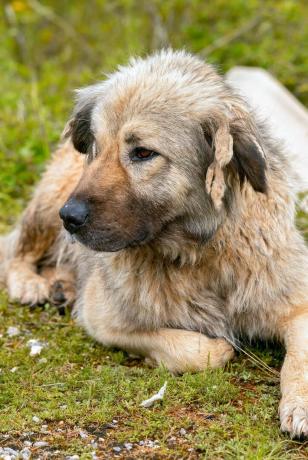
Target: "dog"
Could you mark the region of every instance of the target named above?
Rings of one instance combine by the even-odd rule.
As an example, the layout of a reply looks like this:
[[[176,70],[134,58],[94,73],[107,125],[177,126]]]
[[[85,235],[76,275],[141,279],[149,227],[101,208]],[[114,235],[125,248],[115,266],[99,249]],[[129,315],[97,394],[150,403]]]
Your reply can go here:
[[[11,234],[2,238],[2,271],[10,298],[26,304],[37,304],[49,299],[59,303],[76,301],[74,310],[78,320],[90,335],[106,346],[118,347],[145,357],[154,364],[162,364],[175,374],[223,366],[234,356],[237,337],[277,339],[286,345],[286,354],[281,373],[281,399],[279,410],[282,430],[297,438],[308,437],[308,250],[294,223],[295,205],[295,177],[281,146],[270,138],[265,125],[257,121],[245,102],[228,85],[212,66],[184,51],[163,50],[143,59],[132,59],[126,67],[121,67],[104,81],[78,91],[75,109],[64,131],[62,140],[17,227]],[[75,243],[71,245],[67,233]]]

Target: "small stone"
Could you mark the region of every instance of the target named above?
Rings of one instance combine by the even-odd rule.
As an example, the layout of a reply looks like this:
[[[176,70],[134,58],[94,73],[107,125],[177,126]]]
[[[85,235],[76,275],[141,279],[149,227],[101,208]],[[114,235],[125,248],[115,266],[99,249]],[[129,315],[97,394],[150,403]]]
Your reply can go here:
[[[19,452],[11,448],[7,447],[6,447],[2,450],[4,450],[4,453],[10,455],[15,456],[17,457],[19,453]]]
[[[187,432],[185,432],[187,431],[183,428],[180,429],[180,434],[181,436],[185,436]]]
[[[65,404],[64,404],[60,406],[60,409],[63,410],[67,409],[67,405]]]
[[[49,443],[46,441],[38,441],[34,443],[33,446],[34,447],[39,447],[37,448],[45,447],[49,446]]]
[[[25,439],[24,444],[26,447],[31,447],[32,446],[32,442],[27,440],[26,441]]]
[[[40,422],[40,418],[36,416],[33,416],[32,419],[33,422],[38,423]]]
[[[88,434],[86,432],[82,431],[80,431],[79,434],[82,439],[88,438]]]
[[[117,453],[120,453],[122,449],[120,448],[122,447],[116,446],[114,448],[113,446],[113,451]]]
[[[18,367],[13,367],[10,371],[11,373],[15,373],[17,371]]]
[[[133,448],[133,444],[131,443],[125,443],[124,446],[127,450],[131,450]]]
[[[79,455],[75,454],[75,455],[65,457],[66,460],[77,460],[79,459]]]
[[[36,339],[30,339],[27,343],[27,344],[30,348],[30,356],[35,356],[40,354],[45,345],[45,344]]]
[[[22,449],[20,452],[20,453],[22,460],[29,460],[31,456],[31,452],[29,448],[25,447],[27,448]]]

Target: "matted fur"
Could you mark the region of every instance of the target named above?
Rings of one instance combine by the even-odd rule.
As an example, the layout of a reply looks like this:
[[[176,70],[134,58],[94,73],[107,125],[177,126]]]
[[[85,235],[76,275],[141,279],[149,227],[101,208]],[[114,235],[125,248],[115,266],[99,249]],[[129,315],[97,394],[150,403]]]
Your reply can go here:
[[[65,130],[63,142],[46,172],[14,235],[14,252],[4,255],[5,276],[10,296],[26,303],[37,303],[48,297],[51,286],[60,281],[72,287],[72,277],[77,274],[78,290],[75,312],[88,333],[105,345],[116,346],[141,354],[156,363],[164,363],[172,372],[197,371],[209,366],[222,366],[232,357],[234,340],[240,336],[281,339],[288,349],[282,371],[281,428],[297,438],[308,434],[308,251],[294,223],[294,179],[292,170],[280,146],[269,137],[265,127],[257,123],[244,101],[237,96],[211,66],[186,53],[166,50],[144,59],[135,59],[126,67],[122,67],[103,82],[78,91],[75,111]],[[57,212],[69,197],[87,203],[89,215],[85,224],[74,236],[79,243],[68,245]],[[157,153],[149,161],[134,162],[131,153],[141,146]]]

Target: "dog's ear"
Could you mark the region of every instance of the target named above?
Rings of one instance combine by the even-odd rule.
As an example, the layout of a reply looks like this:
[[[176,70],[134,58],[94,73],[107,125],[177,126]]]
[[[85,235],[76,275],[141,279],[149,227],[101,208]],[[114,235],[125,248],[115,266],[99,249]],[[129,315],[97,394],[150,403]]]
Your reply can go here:
[[[238,176],[241,184],[247,179],[256,191],[265,193],[267,188],[266,177],[266,163],[264,153],[257,135],[255,127],[249,117],[245,116],[239,118],[228,120],[224,117],[217,117],[204,128],[206,139],[214,152],[214,158],[207,171],[206,180],[206,190],[211,197],[216,208],[220,209],[226,188],[225,177],[228,171],[234,171]]]
[[[89,104],[85,106],[77,112],[74,116],[67,124],[62,135],[65,138],[71,137],[71,139],[75,149],[81,153],[87,154],[91,149],[95,140],[93,133],[91,129],[91,118],[93,106]]]
[[[236,126],[231,127],[234,144],[233,153],[234,153],[231,162],[238,174],[241,182],[247,179],[255,190],[258,192],[266,193],[267,189],[266,172],[266,163],[264,151],[261,146],[261,142],[257,140],[256,136],[253,132],[249,132],[244,128],[234,125]]]

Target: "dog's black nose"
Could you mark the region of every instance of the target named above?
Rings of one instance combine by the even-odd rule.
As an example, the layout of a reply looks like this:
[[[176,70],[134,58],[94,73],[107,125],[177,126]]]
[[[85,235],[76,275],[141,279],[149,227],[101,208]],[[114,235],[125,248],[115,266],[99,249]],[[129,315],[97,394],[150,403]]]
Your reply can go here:
[[[64,226],[71,234],[76,233],[81,226],[85,224],[89,213],[88,205],[83,201],[78,200],[74,198],[70,198],[66,203],[61,209],[59,213],[62,220],[63,220]]]

